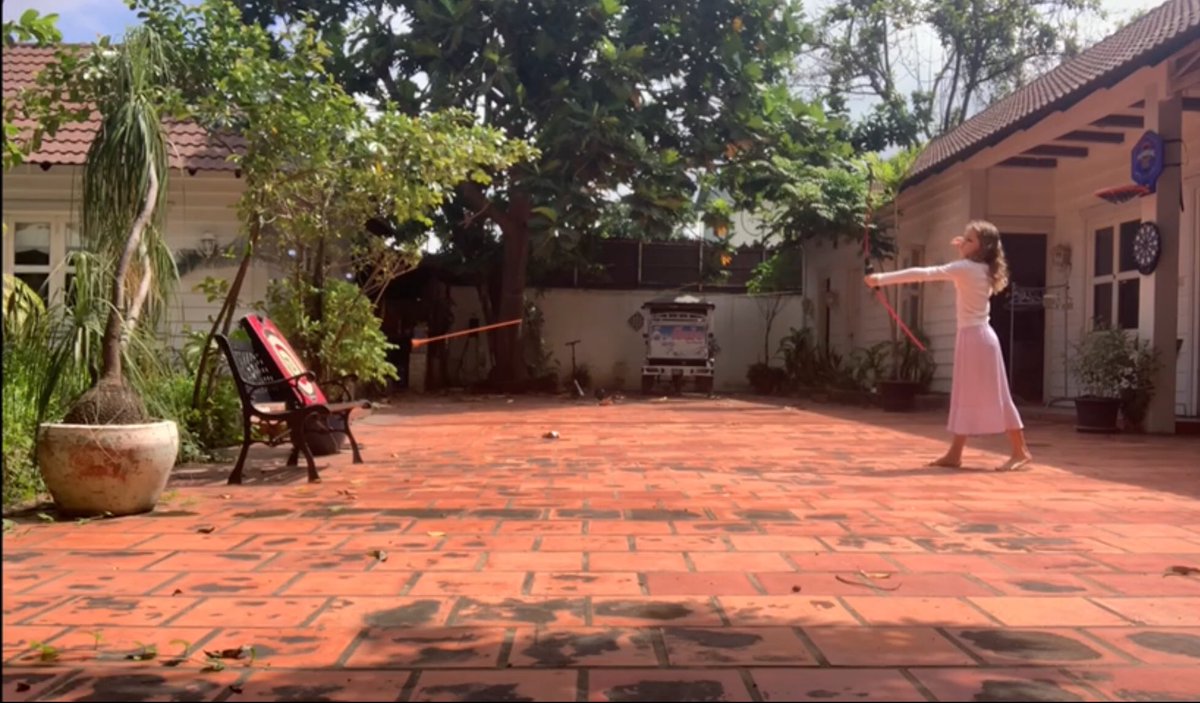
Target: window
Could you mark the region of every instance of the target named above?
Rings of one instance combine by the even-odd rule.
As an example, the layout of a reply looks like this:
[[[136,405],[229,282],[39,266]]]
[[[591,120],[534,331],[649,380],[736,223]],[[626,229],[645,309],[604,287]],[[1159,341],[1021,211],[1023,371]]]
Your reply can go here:
[[[1093,231],[1092,288],[1092,318],[1095,326],[1115,326],[1127,330],[1138,329],[1139,323],[1140,287],[1141,279],[1136,266],[1133,243],[1141,220],[1129,220],[1114,226],[1106,226]]]
[[[69,253],[81,248],[77,227],[65,217],[17,214],[10,216],[6,213],[4,220],[4,247],[3,270],[22,280],[33,289],[45,300],[49,301],[65,292],[69,282],[73,277],[74,266]]]
[[[26,283],[45,300],[49,300],[51,265],[51,224],[47,222],[15,221],[13,227],[13,265],[12,270],[15,276]]]
[[[904,284],[899,293],[899,308],[901,317],[906,325],[915,331],[921,324],[921,292],[922,288],[920,283]],[[903,257],[902,268],[917,267],[924,266],[924,247],[914,247]]]

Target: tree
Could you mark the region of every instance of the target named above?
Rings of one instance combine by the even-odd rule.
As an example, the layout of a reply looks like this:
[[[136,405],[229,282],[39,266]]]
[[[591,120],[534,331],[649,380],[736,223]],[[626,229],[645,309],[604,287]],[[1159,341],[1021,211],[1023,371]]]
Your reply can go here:
[[[495,172],[537,154],[526,144],[479,125],[473,115],[454,109],[409,116],[385,101],[372,111],[351,96],[323,66],[331,51],[315,31],[301,23],[283,25],[273,46],[259,27],[243,23],[238,9],[224,0],[208,0],[194,7],[175,0],[147,0],[139,5],[145,24],[170,37],[179,52],[179,86],[188,116],[229,139],[245,182],[240,208],[248,229],[243,259],[209,335],[228,330],[251,257],[264,256],[283,263],[302,306],[295,319],[322,323],[326,279],[344,273],[363,274],[376,291],[415,260],[414,240],[401,237],[402,230],[414,235],[422,231],[409,225],[431,225],[430,214],[463,182],[486,188]],[[205,344],[192,402],[198,405],[212,376],[205,376],[211,344]]]
[[[161,36],[149,28],[134,28],[117,47],[103,42],[85,58],[84,69],[60,76],[57,85],[80,82],[73,90],[100,114],[100,124],[83,166],[82,239],[107,272],[100,280],[111,280],[106,320],[101,341],[102,364],[98,380],[68,411],[64,422],[76,424],[140,424],[148,419],[141,397],[126,385],[122,365],[123,351],[148,303],[162,302],[173,283],[175,268],[161,236],[168,186],[168,151],[163,119],[171,102],[171,59]]]
[[[56,26],[58,14],[40,15],[36,10],[28,9],[16,20],[4,21],[3,26],[3,47],[7,49],[19,43],[30,43],[39,48],[54,45],[61,41],[61,34]],[[18,106],[14,103],[5,105],[4,114],[4,147],[3,166],[5,170],[22,163],[25,157],[32,151],[37,149],[48,126],[34,122],[33,129],[26,139],[21,139],[21,127],[15,123]]]
[[[279,16],[295,19],[311,8],[310,26],[319,27],[336,50],[330,64],[349,90],[395,102],[409,112],[456,107],[470,110],[512,137],[530,140],[541,152],[540,160],[511,168],[491,184],[465,183],[457,189],[448,241],[455,241],[459,230],[475,228],[490,237],[496,227],[501,241],[501,273],[483,303],[490,322],[522,317],[529,254],[547,240],[575,241],[592,231],[600,213],[615,203],[628,207],[632,219],[644,227],[671,231],[690,216],[699,174],[726,157],[731,144],[755,140],[766,125],[762,122],[764,92],[782,81],[807,33],[790,0],[449,0],[358,0],[333,3],[308,0],[241,0],[249,18],[271,27]],[[526,373],[520,354],[519,328],[510,327],[494,334],[494,381],[519,381]]]
[[[796,247],[787,247],[773,253],[771,257],[756,267],[747,286],[747,291],[753,296],[765,323],[762,362],[768,365],[771,359],[770,338],[775,319],[786,305],[792,295],[799,291],[803,280],[803,261],[801,251]]]
[[[1012,92],[1064,59],[1077,54],[1084,40],[1078,25],[1081,19],[1099,12],[1099,0],[835,0],[819,20],[818,52],[806,71],[808,85],[821,89],[836,112],[844,112],[849,98],[866,96],[877,102],[856,128],[856,144],[873,150],[895,145],[911,147],[957,126],[980,109]]]

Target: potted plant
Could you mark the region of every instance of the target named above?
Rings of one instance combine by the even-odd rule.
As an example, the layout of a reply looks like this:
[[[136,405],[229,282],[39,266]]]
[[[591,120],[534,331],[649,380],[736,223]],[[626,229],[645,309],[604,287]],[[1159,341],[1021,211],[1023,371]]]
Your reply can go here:
[[[927,348],[923,351],[906,338],[902,341],[897,338],[898,331],[893,320],[892,327],[893,338],[890,343],[890,372],[888,377],[879,381],[877,385],[882,409],[889,412],[909,412],[915,409],[917,395],[928,390],[937,366],[928,350],[928,340],[920,329],[914,329],[913,332]]]
[[[101,119],[83,167],[82,238],[99,266],[76,278],[76,309],[84,310],[78,298],[82,278],[90,285],[107,289],[100,304],[89,308],[105,319],[99,339],[100,363],[95,382],[70,406],[62,423],[42,423],[37,438],[37,461],[44,481],[61,512],[74,515],[131,514],[153,510],[165,486],[179,450],[179,430],[173,421],[156,421],[148,416],[142,397],[127,381],[124,356],[130,340],[136,338],[142,314],[155,305],[173,278],[174,268],[160,234],[167,194],[168,154],[160,104],[170,65],[158,34],[141,27],[130,31],[119,46],[100,45],[87,59],[89,70],[81,72]],[[90,321],[72,332],[94,343]],[[71,338],[65,348],[74,353],[80,343]]]
[[[1109,327],[1099,327],[1086,334],[1075,346],[1075,354],[1072,360],[1072,372],[1082,392],[1076,399],[1076,429],[1081,432],[1109,433],[1118,431],[1118,415],[1123,412],[1131,430],[1140,427],[1153,392],[1152,377],[1158,365],[1157,355],[1147,342],[1142,342],[1123,330]]]

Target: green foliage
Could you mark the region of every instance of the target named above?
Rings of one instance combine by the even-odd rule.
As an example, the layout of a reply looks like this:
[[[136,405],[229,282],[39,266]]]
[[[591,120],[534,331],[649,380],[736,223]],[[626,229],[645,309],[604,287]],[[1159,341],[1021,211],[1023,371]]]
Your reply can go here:
[[[827,7],[818,22],[816,60],[811,66],[812,82],[824,85],[829,103],[837,113],[845,113],[848,96],[867,94],[879,101],[854,129],[853,140],[857,148],[881,150],[891,146],[913,146],[956,127],[981,108],[995,102],[1080,50],[1083,39],[1080,20],[1101,14],[1099,0],[895,0],[883,3],[870,0],[837,0]],[[923,34],[936,35],[941,52],[925,53],[915,38]],[[916,90],[906,93],[903,84],[918,76]]]
[[[292,279],[278,279],[269,286],[264,312],[279,326],[295,349],[310,368],[320,369],[324,380],[354,375],[360,383],[378,383],[398,378],[395,367],[387,361],[387,352],[396,346],[388,342],[370,301],[357,286],[344,281],[330,280],[322,290]],[[322,307],[324,314],[318,319],[307,313],[314,307],[313,299],[323,297]]]
[[[1124,330],[1110,327],[1096,327],[1075,344],[1075,354],[1071,361],[1071,369],[1085,397],[1116,398],[1122,399],[1126,417],[1136,424],[1140,422],[1154,393],[1153,377],[1161,363],[1160,355],[1149,343]]]
[[[58,14],[40,15],[36,10],[28,9],[16,20],[10,20],[3,23],[3,45],[6,49],[18,43],[31,43],[35,46],[42,47],[56,44],[61,41],[61,34],[57,28]],[[4,145],[3,166],[5,170],[20,164],[28,154],[40,145],[40,135],[45,131],[47,124],[38,122],[27,138],[22,139],[22,130],[13,121],[17,114],[16,108],[6,99],[4,122]]]
[[[749,367],[747,373],[747,379],[752,388],[759,394],[770,395],[778,393],[786,388],[788,381],[788,373],[786,369],[771,366],[767,363],[757,362]]]

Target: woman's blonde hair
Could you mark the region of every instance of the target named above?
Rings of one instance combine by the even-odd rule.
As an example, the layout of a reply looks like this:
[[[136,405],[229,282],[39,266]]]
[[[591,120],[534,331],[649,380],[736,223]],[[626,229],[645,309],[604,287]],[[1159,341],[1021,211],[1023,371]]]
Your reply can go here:
[[[996,294],[1002,291],[1009,285],[1009,269],[1003,248],[998,228],[990,222],[983,220],[973,220],[966,225],[966,229],[974,231],[979,239],[980,247],[972,258],[977,261],[988,265],[992,293]]]

